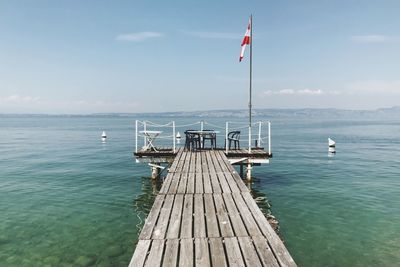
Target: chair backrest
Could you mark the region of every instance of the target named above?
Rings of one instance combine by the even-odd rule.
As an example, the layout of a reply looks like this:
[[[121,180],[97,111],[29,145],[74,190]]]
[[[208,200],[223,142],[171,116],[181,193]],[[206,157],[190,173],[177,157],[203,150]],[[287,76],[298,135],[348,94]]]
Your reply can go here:
[[[242,132],[238,131],[232,131],[228,133],[228,138],[236,139],[240,139],[240,133]]]
[[[195,130],[188,130],[184,132],[186,136],[186,138],[191,139],[199,138],[200,137],[198,133],[190,132],[191,131],[197,131]]]

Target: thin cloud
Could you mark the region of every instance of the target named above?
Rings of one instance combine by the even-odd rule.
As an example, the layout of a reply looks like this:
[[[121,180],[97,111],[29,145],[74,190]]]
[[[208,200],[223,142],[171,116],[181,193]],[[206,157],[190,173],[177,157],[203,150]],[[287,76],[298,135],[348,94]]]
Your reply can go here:
[[[231,39],[229,40],[237,39],[241,39],[241,34],[237,33],[218,32],[206,31],[193,31],[181,30],[181,34],[182,33],[186,35],[195,37],[199,38],[208,39]]]
[[[12,95],[4,97],[0,97],[0,103],[9,104],[22,104],[33,103],[37,103],[40,101],[40,97],[25,96],[21,96],[17,94],[13,94],[15,95]]]
[[[327,93],[320,89],[311,90],[313,89],[301,89],[297,90],[293,89],[284,89],[280,90],[267,90],[262,93],[265,95],[307,95],[312,96],[325,94]]]
[[[351,36],[351,41],[359,43],[380,43],[395,42],[400,41],[400,37],[398,36],[378,35],[353,35],[355,36]]]
[[[159,32],[137,32],[139,33],[135,33],[121,34],[116,36],[115,39],[117,41],[136,42],[140,42],[153,38],[157,38],[164,37],[164,34]]]

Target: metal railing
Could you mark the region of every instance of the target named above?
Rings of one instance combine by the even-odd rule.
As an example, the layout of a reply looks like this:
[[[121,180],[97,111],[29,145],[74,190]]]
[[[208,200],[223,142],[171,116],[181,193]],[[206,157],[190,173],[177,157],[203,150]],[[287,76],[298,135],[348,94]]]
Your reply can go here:
[[[253,147],[259,148],[263,145],[267,143],[269,156],[272,154],[271,147],[271,121],[259,121],[252,124],[252,131],[250,131],[249,126],[242,122],[231,122],[227,121],[224,126],[219,125],[203,120],[192,123],[177,125],[174,120],[164,124],[160,124],[148,121],[135,120],[135,153],[144,148],[149,148],[149,142],[156,142],[159,144],[172,149],[173,153],[175,153],[178,146],[184,145],[184,143],[180,143],[179,135],[190,128],[192,129],[203,130],[209,127],[219,132],[216,135],[225,141],[228,140],[228,135],[230,131],[241,131],[241,136],[247,139],[248,150],[250,153]],[[148,133],[154,133],[159,132],[153,140],[149,140],[149,136]],[[224,146],[222,146],[228,154],[229,148],[229,141],[226,141]],[[139,142],[143,137],[143,147],[139,146]],[[259,131],[254,131],[255,128]],[[256,134],[252,134],[253,131]],[[252,145],[254,141],[254,146]]]

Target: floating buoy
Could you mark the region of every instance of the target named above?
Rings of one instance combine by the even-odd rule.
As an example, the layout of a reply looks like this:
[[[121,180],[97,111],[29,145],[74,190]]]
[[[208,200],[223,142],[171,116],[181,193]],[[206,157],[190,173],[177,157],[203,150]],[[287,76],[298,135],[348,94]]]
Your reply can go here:
[[[103,131],[101,137],[102,141],[105,141],[107,137],[106,133],[107,132]]]
[[[328,146],[331,147],[335,147],[336,146],[336,142],[330,138],[328,138]]]
[[[178,144],[180,144],[181,136],[179,132],[176,134],[176,139]]]
[[[328,149],[329,153],[336,153],[336,142],[330,138],[328,138]]]

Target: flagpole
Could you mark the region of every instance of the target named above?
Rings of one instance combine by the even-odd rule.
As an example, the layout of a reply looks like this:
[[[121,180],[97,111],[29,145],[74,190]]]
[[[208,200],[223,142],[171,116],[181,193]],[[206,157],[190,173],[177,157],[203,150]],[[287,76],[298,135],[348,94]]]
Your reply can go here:
[[[251,153],[251,133],[252,115],[252,47],[253,41],[252,34],[253,30],[252,21],[252,15],[251,13],[250,20],[250,51],[249,74],[249,117],[249,153]]]

